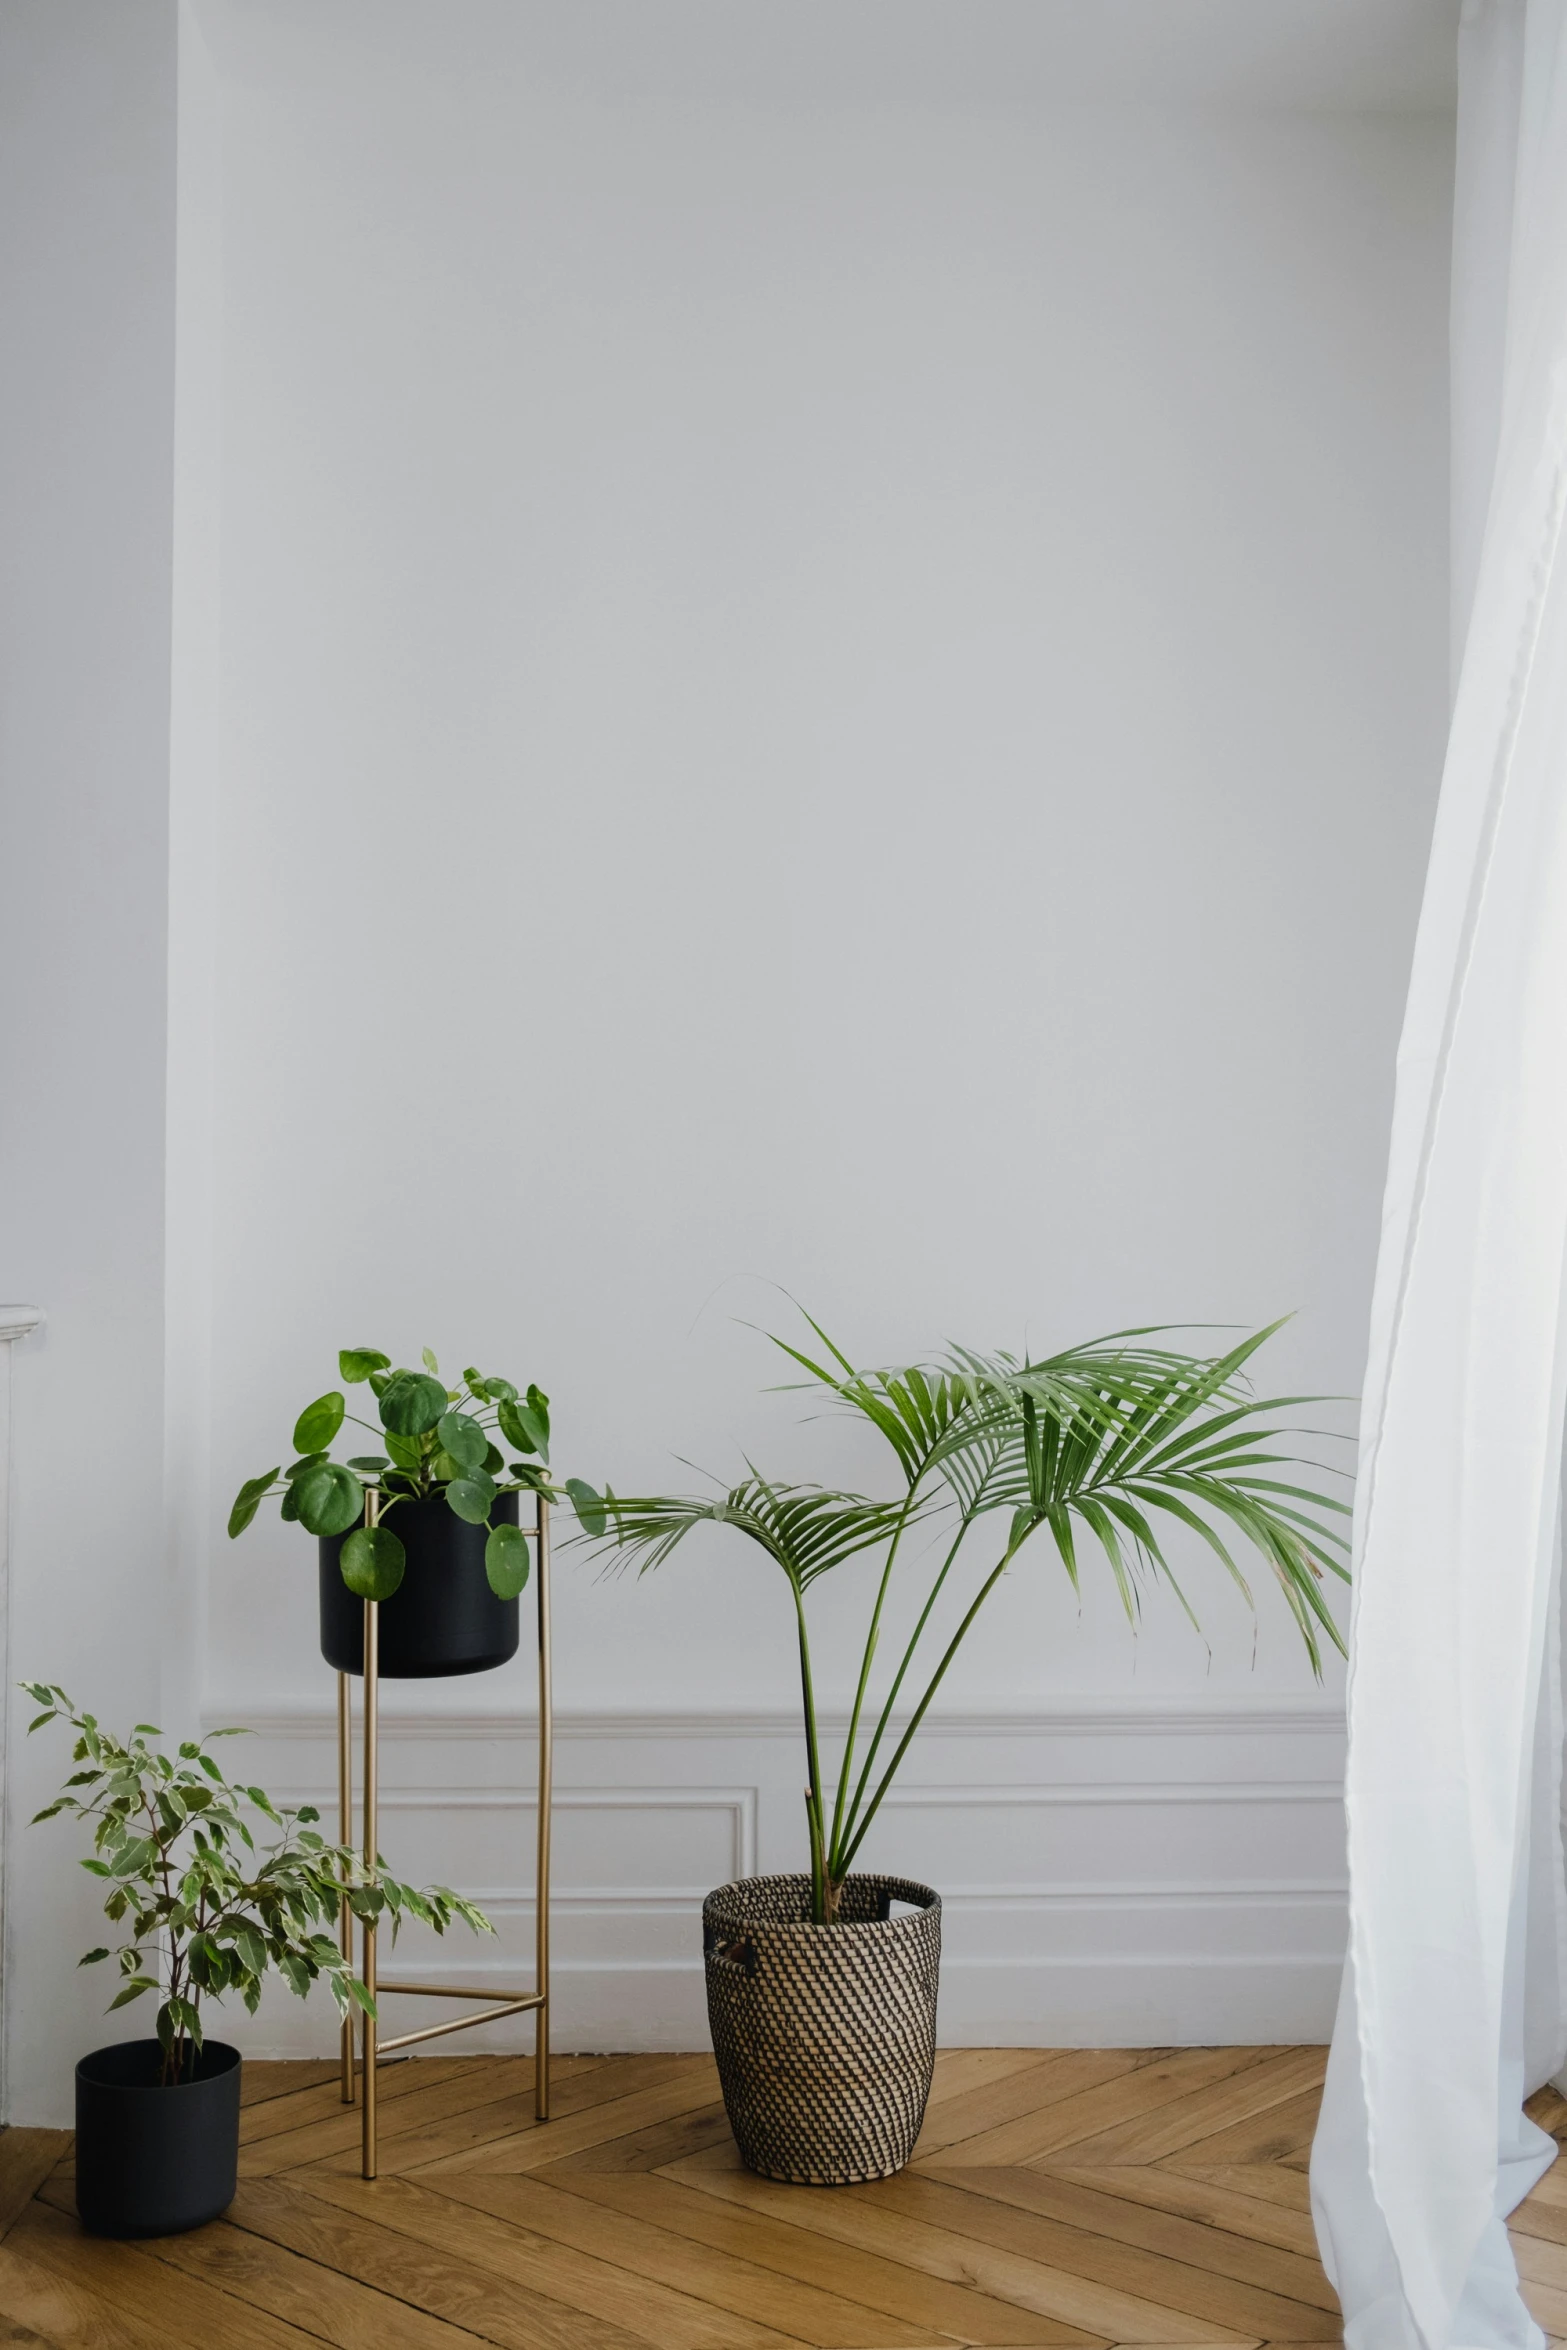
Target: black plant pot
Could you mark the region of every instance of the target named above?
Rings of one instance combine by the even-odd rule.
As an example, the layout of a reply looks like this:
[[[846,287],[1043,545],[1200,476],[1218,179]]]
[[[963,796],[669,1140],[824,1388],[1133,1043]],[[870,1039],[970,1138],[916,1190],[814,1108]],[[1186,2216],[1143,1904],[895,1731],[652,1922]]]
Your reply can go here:
[[[76,2067],[76,2198],[81,2221],[90,2233],[117,2238],[163,2236],[194,2228],[218,2216],[235,2197],[240,2111],[241,2058],[234,2047],[210,2040],[178,2086],[159,2086],[163,2052],[154,2038],[106,2046],[84,2057]]]
[[[507,1662],[519,1648],[519,1601],[499,1599],[490,1588],[485,1571],[486,1527],[466,1524],[439,1494],[427,1501],[399,1500],[385,1510],[382,1521],[403,1543],[406,1554],[405,1578],[394,1596],[380,1603],[378,1642],[379,1673],[386,1678],[446,1677],[487,1671]],[[363,1602],[343,1583],[339,1557],[346,1535],[319,1540],[320,1644],[325,1661],[338,1670],[358,1675],[363,1671]],[[494,1523],[519,1524],[518,1494],[507,1492],[498,1495],[491,1514]]]

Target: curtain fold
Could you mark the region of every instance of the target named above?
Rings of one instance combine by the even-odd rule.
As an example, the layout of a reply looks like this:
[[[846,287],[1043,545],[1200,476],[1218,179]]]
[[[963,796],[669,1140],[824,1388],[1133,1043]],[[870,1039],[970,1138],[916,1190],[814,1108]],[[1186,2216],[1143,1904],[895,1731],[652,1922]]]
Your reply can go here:
[[[1567,0],[1470,0],[1463,13],[1454,255],[1454,617],[1462,657],[1401,1045],[1362,1417],[1348,1708],[1349,1949],[1311,2178],[1322,2257],[1343,2301],[1349,2350],[1419,2350],[1544,2344],[1519,2295],[1504,2217],[1554,2158],[1555,2145],[1521,2115],[1522,2096],[1561,2067],[1564,2041],[1558,1496],[1567,1369],[1567,382]]]

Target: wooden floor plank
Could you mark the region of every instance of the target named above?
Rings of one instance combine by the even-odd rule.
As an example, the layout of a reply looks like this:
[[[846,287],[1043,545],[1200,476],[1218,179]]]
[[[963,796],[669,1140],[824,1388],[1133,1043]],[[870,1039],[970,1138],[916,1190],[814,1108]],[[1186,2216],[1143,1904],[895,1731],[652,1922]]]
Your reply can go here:
[[[1567,2293],[1556,2287],[1530,2279],[1522,2279],[1520,2287],[1522,2297],[1530,2313],[1547,2333],[1554,2335],[1567,2335]]]
[[[533,2088],[424,2121],[409,2108],[412,2126],[382,2132],[379,2168],[384,2178],[394,2178],[469,2154],[485,2168],[530,2169],[534,2165],[502,2150],[513,2141],[531,2141],[541,2130],[539,2161],[577,2142],[563,2135],[578,2121],[578,2136],[594,2144],[623,2130],[623,2109],[634,2095],[665,2091],[679,2107],[709,2095],[709,2075],[702,2073],[698,2089],[690,2089],[694,2067],[713,2061],[695,2056],[626,2056],[615,2075],[626,2096],[605,2096],[595,2076],[572,2077],[550,2094],[550,2120],[541,2123],[533,2107]],[[359,2160],[356,2148],[337,2148],[319,2162],[322,2169],[357,2175]],[[603,2125],[593,2119],[603,2109],[607,2116]]]
[[[296,2350],[307,2342],[318,2346],[320,2338],[195,2278],[180,2276],[140,2246],[90,2237],[73,2218],[42,2202],[33,2204],[13,2234],[15,2249],[62,2279],[82,2283],[114,2307],[164,2332],[168,2339],[205,2350]]]
[[[275,2246],[395,2296],[401,2303],[512,2350],[558,2350],[639,2350],[657,2336],[604,2318],[536,2287],[525,2299],[473,2265],[457,2248],[437,2249],[362,2213],[334,2207],[304,2187],[270,2179],[243,2186],[230,2213],[233,2223]],[[359,2180],[358,2184],[374,2195],[374,2184]]]
[[[1201,2139],[1189,2142],[1168,2158],[1170,2168],[1235,2164],[1259,2165],[1274,2164],[1309,2148],[1320,2102],[1320,2087],[1314,2086],[1261,2109]]]
[[[7,2235],[40,2188],[71,2149],[72,2133],[60,2129],[7,2127],[0,2131],[0,2242]]]
[[[454,2109],[442,2110],[438,2100],[422,2106],[405,2105],[386,2118],[379,2133],[378,2168],[383,2175],[400,2175],[454,2154],[544,2128],[553,2133],[569,2118],[616,2101],[605,2093],[602,2067],[564,2073],[558,2080],[552,2064],[551,2121],[545,2126],[537,2122],[531,2071],[520,2088],[509,2075],[493,2097],[470,2097]],[[664,2056],[621,2060],[636,2071],[612,2072],[617,2089],[624,2084],[658,2085],[685,2079],[691,2058]],[[357,2138],[313,2159],[323,2167],[354,2175],[360,2172],[361,2141]]]
[[[561,2172],[538,2181],[558,2194],[549,2224],[568,2224],[569,2207],[580,2200],[603,2206],[613,2229],[638,2220],[703,2251],[706,2260],[732,2258],[769,2274],[773,2292],[796,2284],[904,2323],[916,2331],[931,2325],[957,2341],[979,2345],[1053,2344],[1065,2350],[1105,2350],[1102,2339],[1048,2318],[1034,2316],[978,2290],[914,2272],[902,2263],[776,2219],[763,2212],[733,2207],[667,2177]],[[466,2173],[442,2182],[449,2191],[540,2227],[546,2224],[539,2206],[516,2203],[516,2195],[536,2182]]]
[[[1253,2174],[1247,2169],[1230,2175],[1245,2178],[1246,2187],[1221,2184],[1210,2177],[1172,2171],[1160,2165],[1127,2165],[1101,2169],[1067,2169],[1030,2175],[1055,2178],[1196,2221],[1209,2228],[1296,2253],[1315,2264],[1317,2257],[1315,2235],[1309,2214],[1250,2192]]]
[[[1524,2233],[1514,2237],[1514,2250],[1520,2277],[1567,2292],[1567,2247],[1557,2242]]]
[[[513,2134],[445,2157],[427,2166],[434,2172],[479,2168],[489,2171],[530,2171],[558,2162],[570,2154],[626,2136],[630,2132],[712,2104],[717,2094],[717,2067],[711,2057],[681,2059],[670,2077],[621,2097],[599,2102],[580,2112],[553,2119],[542,2129],[530,2122]]]
[[[509,2350],[646,2350],[642,2340],[562,2307],[500,2294],[388,2230],[372,2228],[331,2212],[313,2197],[271,2179],[242,2184],[229,2216],[215,2226],[155,2242],[156,2255],[339,2345],[339,2350],[474,2350],[474,2338],[507,2344]],[[510,2308],[493,2312],[490,2304],[505,2300]],[[503,2330],[495,2331],[491,2316],[498,2314]]]
[[[334,2068],[328,2081],[300,2082],[274,2096],[257,2097],[242,2106],[241,2145],[248,2146],[317,2121],[339,2119],[358,2110],[357,2102],[351,2108],[342,2101],[338,2074]],[[378,2066],[378,2094],[384,2103],[394,2102],[414,2091],[461,2079],[483,2078],[486,2069],[481,2059],[418,2057]],[[270,2067],[246,2065],[243,2076],[266,2072]],[[531,2064],[531,2059],[499,2059],[500,2065]]]
[[[1282,2298],[1295,2310],[1303,2303],[1337,2318],[1338,2302],[1324,2275],[1313,2244],[1309,2250],[1285,2250],[1222,2226],[1212,2212],[1216,2189],[1201,2187],[1209,2208],[1201,2219],[1031,2167],[1011,2170],[953,2170],[949,2181],[971,2192],[1092,2234],[1108,2238]],[[1163,2171],[1147,2174],[1168,2180],[1172,2174]],[[1276,2325],[1266,2338],[1280,2336]],[[1267,2213],[1266,2204],[1251,2208]]]
[[[1072,2161],[1081,2165],[1169,2159],[1303,2092],[1319,2094],[1326,2053],[1313,2047],[1268,2051],[1259,2062],[1217,2072],[1210,2082],[1168,2100],[1161,2112],[1138,2109],[1112,2127],[1087,2133],[1073,2142]]]
[[[241,2089],[242,2111],[309,2088],[339,2081],[339,2065],[337,2061],[326,2059],[296,2059],[244,2064],[242,2068]]]
[[[1168,2051],[1106,2050],[1034,2051],[1034,2063],[976,2083],[938,2101],[933,2097],[914,2153],[916,2162],[938,2156],[967,2141],[979,2143],[987,2133],[1065,2107],[1069,2100],[1095,2092],[1104,2084],[1139,2071]],[[974,2159],[988,2159],[982,2147]]]
[[[910,2171],[866,2191],[880,2207],[994,2248],[1050,2264],[1053,2269],[1134,2298],[1147,2307],[1204,2323],[1221,2332],[1265,2340],[1302,2338],[1322,2326],[1323,2308],[1275,2292],[1117,2234],[1066,2223],[1038,2208],[1050,2199],[1047,2181],[1039,2198],[1029,2201],[1029,2174],[988,2171],[982,2176],[989,2185],[972,2186],[962,2171],[945,2180]]]
[[[1169,2168],[1171,2176],[1184,2177],[1230,2189],[1255,2199],[1268,2201],[1310,2219],[1309,2181],[1302,2173],[1278,2165],[1262,2164],[1208,2166],[1182,2163],[1179,2168],[1159,2164],[1160,2171]]]
[[[704,2191],[793,2220],[794,2224],[852,2243],[949,2281],[975,2284],[991,2296],[1122,2343],[1255,2343],[1260,2334],[1201,2323],[1177,2311],[1026,2255],[885,2206],[878,2186],[837,2193],[762,2180],[740,2168],[719,2169],[692,2162],[666,2175],[687,2177]],[[908,2173],[886,2186],[927,2183],[918,2174]]]
[[[311,2175],[311,2191],[420,2239],[449,2249],[495,2274],[624,2325],[674,2350],[797,2350],[801,2342],[852,2350],[873,2342],[890,2350],[926,2350],[932,2331],[893,2327],[878,2313],[852,2311],[822,2292],[782,2295],[777,2277],[733,2263],[725,2273],[710,2255],[701,2260],[657,2229],[609,2216],[525,2173],[490,2182],[504,2190],[505,2218],[408,2180],[368,2183],[317,2172]]]
[[[1509,2229],[1515,2238],[1523,2236],[1567,2245],[1567,2208],[1557,2204],[1543,2202],[1532,2194],[1514,2210],[1509,2220]]]
[[[411,2132],[456,2115],[473,2113],[510,2097],[519,2116],[533,2113],[532,2058],[497,2058],[490,2066],[470,2060],[449,2070],[428,2060],[388,2069],[378,2080],[380,2139],[388,2151]],[[354,2153],[361,2143],[361,2109],[332,2102],[323,2117],[294,2125],[241,2146],[240,2178],[273,2176],[306,2163]],[[562,2082],[562,2104],[575,2094],[591,2098],[592,2090],[577,2090],[574,2078]]]
[[[149,2322],[105,2297],[79,2273],[64,2276],[14,2248],[13,2240],[0,2247],[0,2317],[21,2331],[12,2338],[20,2340],[41,2339],[55,2350],[165,2350],[180,2337],[163,2321]]]
[[[1062,2148],[1114,2134],[1109,2124],[1140,2134],[1149,2115],[1240,2073],[1259,2068],[1265,2052],[1246,2048],[1182,2049],[1145,2065],[1128,2066],[1112,2079],[1098,2079],[1069,2095],[1055,2098],[1015,2119],[950,2145],[943,2160],[1003,2166],[1059,2154]]]
[[[670,2118],[582,2149],[548,2166],[551,2172],[582,2169],[641,2172],[657,2169],[730,2142],[730,2126],[721,2098]]]
[[[963,2049],[942,2049],[937,2054],[929,2103],[932,2109],[1019,2071],[1031,2071],[1064,2052],[1040,2048],[980,2047]]]

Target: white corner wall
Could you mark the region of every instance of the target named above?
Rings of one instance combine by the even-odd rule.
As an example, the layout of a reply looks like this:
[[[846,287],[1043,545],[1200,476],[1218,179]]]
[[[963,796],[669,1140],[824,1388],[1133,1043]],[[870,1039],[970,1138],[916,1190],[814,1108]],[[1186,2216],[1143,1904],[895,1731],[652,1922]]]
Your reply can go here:
[[[256,1725],[255,1772],[285,1794],[325,1793],[331,1682],[314,1651],[312,1545],[271,1521],[226,1544],[226,1497],[272,1459],[344,1342],[488,1363],[551,1390],[563,1467],[627,1489],[754,1455],[785,1474],[875,1474],[837,1431],[804,1425],[745,1321],[781,1322],[789,1289],[859,1354],[1059,1340],[1149,1319],[1299,1317],[1275,1348],[1278,1383],[1344,1393],[1358,1382],[1396,1031],[1445,722],[1445,319],[1450,120],[633,91],[553,71],[523,9],[200,4],[188,23],[180,165],[203,233],[182,243],[169,1042],[168,1564],[209,1718]],[[1327,2033],[1342,1930],[1337,1697],[1316,1693],[1279,1607],[1247,1614],[1197,1570],[1207,1647],[1155,1602],[1135,1642],[1097,1583],[1079,1608],[1041,1554],[1002,1587],[883,1826],[877,1858],[933,1875],[949,1902],[943,2028],[949,2039],[1278,2039]],[[558,1559],[560,1993],[564,2044],[688,2044],[702,2032],[693,1911],[708,1882],[798,1859],[798,1763],[786,1612],[761,1567],[716,1543],[637,1586]],[[477,1889],[526,1948],[526,1674],[398,1693],[387,1842],[403,1865]],[[39,2118],[75,2030],[27,1944],[12,1989],[44,2021],[22,2118]],[[823,1595],[820,1678],[841,1706],[861,1586]],[[325,2047],[332,2019],[285,2002],[248,2035],[256,2049]],[[16,1583],[47,1576],[48,1537],[18,1517]],[[26,1257],[6,1283],[55,1306],[58,1267]],[[37,1458],[66,1436],[39,1378]]]
[[[164,1115],[173,382],[176,16],[171,0],[10,0],[0,17],[0,898],[0,1288],[46,1309],[43,1330],[14,1344],[8,1679],[57,1679],[108,1717],[147,1718],[162,1704]],[[19,1697],[7,1709],[4,1974],[8,2119],[67,2119],[74,2058],[105,2034],[101,1984],[74,1972],[76,1955],[99,1939],[94,1889],[65,1830],[24,1825],[70,1769],[63,1738],[25,1740],[31,1707]]]

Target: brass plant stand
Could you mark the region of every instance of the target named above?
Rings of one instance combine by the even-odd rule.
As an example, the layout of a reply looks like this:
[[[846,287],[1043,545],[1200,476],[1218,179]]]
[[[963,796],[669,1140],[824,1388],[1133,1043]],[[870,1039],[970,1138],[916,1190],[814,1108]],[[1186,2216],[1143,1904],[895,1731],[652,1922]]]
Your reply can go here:
[[[536,1962],[534,1990],[503,1997],[479,2013],[383,2039],[375,2017],[361,2013],[362,2176],[369,2181],[377,2177],[377,2065],[396,2051],[463,2029],[531,2010],[536,2014],[535,2106],[540,2123],[549,2119],[549,1894],[553,1743],[551,1660],[549,1502],[537,1493],[535,1524],[522,1530],[534,1540],[538,1670],[538,1813],[536,1859]],[[364,1782],[362,1850],[367,1868],[378,1861],[379,1602],[364,1601]],[[376,1927],[362,1924],[361,1978],[377,2003],[390,1992],[456,2000],[492,1999],[494,1993],[430,1982],[399,1982],[377,1987]],[[351,1772],[352,1731],[351,1674],[338,1672],[338,1765],[341,1844],[352,1843]],[[354,2021],[347,2015],[341,2026],[341,2096],[346,2105],[355,2102]],[[352,1960],[352,1914],[346,1897],[340,1905],[339,1943],[345,1958]],[[374,1527],[380,1517],[380,1494],[366,1494],[365,1525]]]

